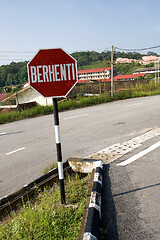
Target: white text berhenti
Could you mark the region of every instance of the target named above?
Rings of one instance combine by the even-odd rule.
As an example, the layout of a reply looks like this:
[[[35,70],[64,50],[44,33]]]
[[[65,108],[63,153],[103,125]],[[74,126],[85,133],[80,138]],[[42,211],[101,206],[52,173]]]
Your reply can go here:
[[[33,83],[40,82],[38,83],[45,82],[64,81],[69,80],[76,80],[75,71],[75,64],[71,63],[67,63],[69,64],[62,64],[48,65],[30,66],[31,78],[31,82]]]

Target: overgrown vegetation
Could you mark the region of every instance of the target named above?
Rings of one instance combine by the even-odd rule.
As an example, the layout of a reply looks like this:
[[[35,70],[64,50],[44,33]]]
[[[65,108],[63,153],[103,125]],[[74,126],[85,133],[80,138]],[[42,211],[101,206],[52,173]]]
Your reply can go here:
[[[4,65],[0,66],[0,91],[6,90],[7,91],[11,91],[11,89],[6,87],[8,86],[15,85],[19,85],[24,84],[27,80],[28,82],[27,67],[27,61],[23,62],[21,62],[17,63],[13,62],[12,63],[8,65]]]
[[[154,81],[152,81],[144,83],[146,84],[137,83],[137,85],[133,88],[121,91],[116,91],[114,94],[114,98],[112,99],[111,100],[110,93],[106,94],[101,94],[97,96],[84,97],[80,95],[78,95],[76,99],[69,99],[65,101],[61,102],[58,103],[59,112],[60,111],[71,110],[73,109],[85,107],[108,102],[115,100],[119,100],[136,97],[141,97],[145,96],[158,95],[160,94],[160,83],[157,82],[156,87]],[[53,106],[38,106],[31,109],[26,110],[22,111],[17,111],[5,113],[1,113],[0,116],[0,124],[8,123],[11,122],[28,118],[31,118],[43,115],[45,115],[53,113]]]
[[[77,174],[73,177],[68,176],[67,185],[66,183],[65,189],[67,205],[63,207],[60,203],[60,195],[59,186],[55,183],[54,187],[39,194],[35,203],[34,204],[28,203],[24,205],[19,214],[14,213],[7,224],[5,223],[1,224],[0,229],[0,240],[23,240],[21,239],[29,240],[36,240],[63,239],[68,239],[72,240],[77,238],[81,225],[81,217],[82,219],[88,188],[88,183],[90,180],[90,174],[86,177],[81,179]]]

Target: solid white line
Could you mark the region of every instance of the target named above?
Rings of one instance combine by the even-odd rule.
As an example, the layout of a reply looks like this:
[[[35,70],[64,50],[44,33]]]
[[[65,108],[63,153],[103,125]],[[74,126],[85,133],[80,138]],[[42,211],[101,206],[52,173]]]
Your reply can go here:
[[[126,105],[126,107],[129,107],[141,105],[144,103],[135,103],[137,104]]]
[[[3,135],[5,135],[7,133],[5,132],[1,133],[0,132],[0,136]]]
[[[14,150],[8,153],[5,154],[8,155],[9,155],[17,152],[25,149],[25,147],[22,147],[22,148]]]
[[[89,115],[89,113],[85,113],[87,114],[75,115],[77,116],[67,117],[63,119],[66,120],[70,119],[84,116]]]
[[[143,156],[159,147],[160,147],[160,141],[158,142],[157,143],[152,145],[148,148],[133,156],[127,160],[124,161],[116,165],[119,166],[125,166],[133,162]]]

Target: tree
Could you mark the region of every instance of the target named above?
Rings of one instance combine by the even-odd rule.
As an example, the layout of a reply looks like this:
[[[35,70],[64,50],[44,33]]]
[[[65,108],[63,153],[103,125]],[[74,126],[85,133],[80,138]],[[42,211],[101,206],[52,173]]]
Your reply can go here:
[[[11,64],[4,66],[6,65],[1,66],[0,69],[0,87],[8,86],[13,85],[22,84],[28,81],[27,70],[27,61],[23,62],[19,62],[19,63],[12,62]]]
[[[158,54],[154,52],[150,51],[147,53],[147,55],[158,56]]]

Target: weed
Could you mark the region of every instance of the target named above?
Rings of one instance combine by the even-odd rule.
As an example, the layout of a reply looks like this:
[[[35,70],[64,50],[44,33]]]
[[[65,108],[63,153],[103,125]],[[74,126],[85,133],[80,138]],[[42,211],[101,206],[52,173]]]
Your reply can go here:
[[[46,174],[47,173],[51,170],[58,167],[58,162],[54,162],[52,163],[42,171],[42,174]]]
[[[54,187],[48,190],[45,189],[43,193],[39,193],[36,202],[32,206],[28,201],[28,204],[23,206],[21,213],[17,215],[14,213],[10,222],[6,224],[2,224],[0,227],[0,240],[6,239],[7,240],[14,239],[18,240],[23,239],[28,240],[35,239],[39,240],[60,239],[76,239],[81,225],[81,219],[83,215],[87,192],[87,183],[90,178],[89,174],[86,178],[80,179],[77,174],[75,177],[68,177],[67,183],[65,187],[66,196],[68,207],[60,205],[60,197],[59,186],[55,183]],[[72,204],[76,204],[77,207],[73,207]]]
[[[106,240],[108,235],[108,229],[106,229],[100,228],[99,231],[100,236],[99,237],[100,240]]]

